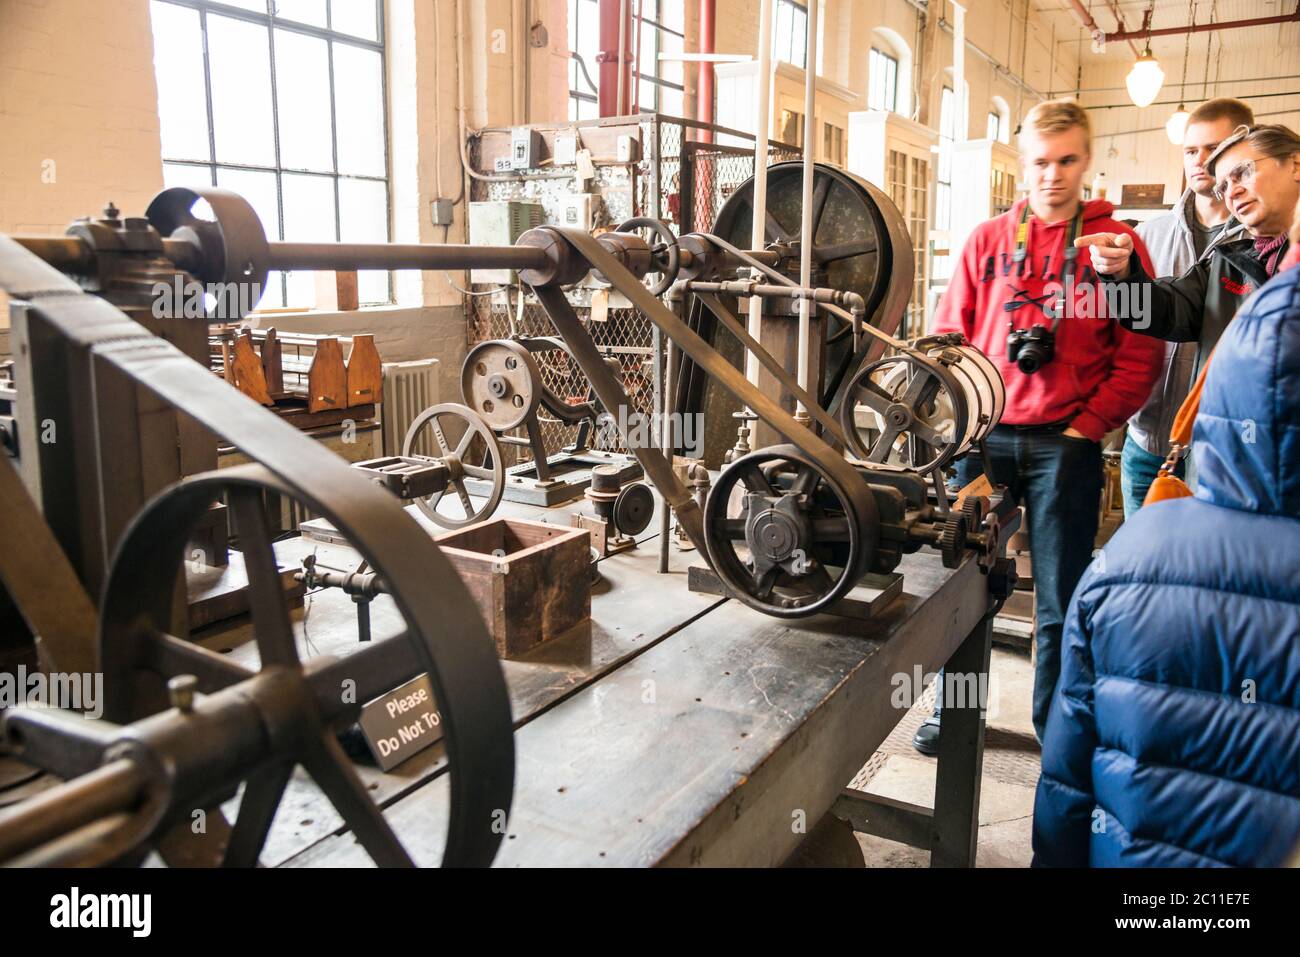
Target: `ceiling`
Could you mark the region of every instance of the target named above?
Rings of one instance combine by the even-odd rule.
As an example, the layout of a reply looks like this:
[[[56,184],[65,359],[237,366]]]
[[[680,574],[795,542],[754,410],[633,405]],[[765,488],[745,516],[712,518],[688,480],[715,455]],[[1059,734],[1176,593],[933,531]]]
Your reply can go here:
[[[1081,0],[1103,31],[1111,32],[1119,29],[1113,9],[1117,8],[1128,30],[1141,28],[1145,11],[1154,6],[1151,28],[1158,29],[1182,26],[1191,22],[1192,0]],[[1080,45],[1085,64],[1090,60],[1132,60],[1134,55],[1127,42],[1108,42],[1105,54],[1093,54],[1087,33],[1066,0],[1030,0],[1039,14],[1046,17],[1056,27],[1058,42],[1064,37],[1072,37]],[[1199,24],[1212,20],[1219,22],[1275,16],[1294,12],[1299,0],[1195,0],[1195,21]],[[1233,50],[1253,47],[1267,49],[1275,47],[1284,33],[1289,41],[1300,42],[1300,24],[1288,24],[1281,26],[1269,25],[1214,32],[1214,49]],[[1187,40],[1185,34],[1151,38],[1151,46],[1156,56],[1181,56]],[[1192,34],[1192,48],[1204,49],[1206,33]],[[1140,40],[1133,40],[1139,49],[1145,44]]]

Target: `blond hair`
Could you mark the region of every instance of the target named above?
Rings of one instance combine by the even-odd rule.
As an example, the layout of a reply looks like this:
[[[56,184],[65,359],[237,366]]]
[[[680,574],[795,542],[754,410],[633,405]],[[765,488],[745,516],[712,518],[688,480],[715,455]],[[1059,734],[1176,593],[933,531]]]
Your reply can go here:
[[[1234,127],[1242,125],[1253,126],[1256,121],[1251,107],[1237,98],[1223,97],[1209,100],[1201,104],[1192,111],[1188,119],[1188,125],[1203,122],[1211,122],[1222,119],[1230,120]]]
[[[1022,138],[1030,130],[1043,135],[1057,135],[1073,128],[1081,128],[1090,151],[1092,134],[1090,121],[1086,110],[1074,100],[1059,99],[1042,102],[1033,107],[1025,117],[1020,134]]]

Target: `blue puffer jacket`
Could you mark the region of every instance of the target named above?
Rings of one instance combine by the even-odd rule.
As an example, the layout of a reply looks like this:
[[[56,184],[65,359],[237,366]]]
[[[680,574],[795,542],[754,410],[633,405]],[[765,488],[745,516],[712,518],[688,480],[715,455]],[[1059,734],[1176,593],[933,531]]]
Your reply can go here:
[[[1048,722],[1034,820],[1035,866],[1273,866],[1289,860],[1300,844],[1300,267],[1275,277],[1248,302],[1218,344],[1205,385],[1193,443],[1200,471],[1196,496],[1146,506],[1121,528],[1081,580],[1066,618],[1061,676]]]

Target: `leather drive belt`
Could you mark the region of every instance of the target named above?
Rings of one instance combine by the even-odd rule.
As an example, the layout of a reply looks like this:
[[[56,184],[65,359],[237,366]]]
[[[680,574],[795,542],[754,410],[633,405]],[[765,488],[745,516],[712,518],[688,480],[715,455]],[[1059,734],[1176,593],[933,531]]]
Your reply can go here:
[[[169,343],[154,336],[103,299],[69,290],[67,278],[23,249],[18,296],[25,299],[70,342],[85,348],[94,359],[92,371],[103,361],[217,434],[274,475],[284,487],[328,508],[350,525],[352,543],[385,579],[410,631],[420,636],[418,665],[428,672],[442,716],[450,773],[450,819],[443,861],[444,866],[487,866],[501,841],[500,818],[511,807],[514,773],[513,726],[507,690],[494,645],[476,606],[454,568],[425,531],[405,513],[398,501],[322,446],[224,382]],[[41,266],[50,273],[35,293],[29,279]],[[10,260],[17,244],[0,242],[0,258]],[[12,260],[0,272],[0,281],[14,277]],[[113,415],[113,410],[93,408],[96,418]]]

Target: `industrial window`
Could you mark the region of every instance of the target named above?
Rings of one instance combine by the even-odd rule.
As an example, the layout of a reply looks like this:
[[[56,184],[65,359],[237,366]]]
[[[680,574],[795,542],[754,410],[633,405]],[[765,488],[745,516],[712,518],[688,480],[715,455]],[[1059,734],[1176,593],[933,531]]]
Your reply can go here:
[[[897,104],[897,86],[898,60],[874,47],[869,51],[869,68],[868,109],[895,112]]]
[[[944,86],[941,97],[939,149],[937,166],[934,220],[934,228],[938,230],[950,229],[951,194],[953,147],[956,136],[955,100],[952,88]]]
[[[1002,118],[1000,114],[996,112],[989,112],[987,122],[987,138],[997,141],[1003,141],[1003,133]]]
[[[805,6],[792,0],[777,0],[776,19],[773,28],[773,55],[776,59],[787,62],[802,69],[806,67],[807,23],[807,11]]]
[[[639,55],[635,66],[639,74],[638,103],[641,109],[660,112],[679,117],[683,115],[684,84],[683,63],[680,59],[659,60],[660,53],[669,58],[680,58],[684,50],[684,0],[641,0],[638,4],[638,17],[633,24],[633,31],[639,35]]]
[[[569,120],[574,121],[598,118],[598,82],[599,26],[600,20],[598,0],[568,0],[568,38],[571,55],[569,67]]]
[[[213,185],[240,193],[252,204],[271,240],[385,242],[390,239],[389,197],[382,5],[375,0],[152,0],[151,8],[165,184],[169,186]],[[314,278],[310,272],[271,273],[262,306],[310,307],[315,301]],[[366,305],[392,302],[391,273],[369,270],[359,275],[359,300]]]

